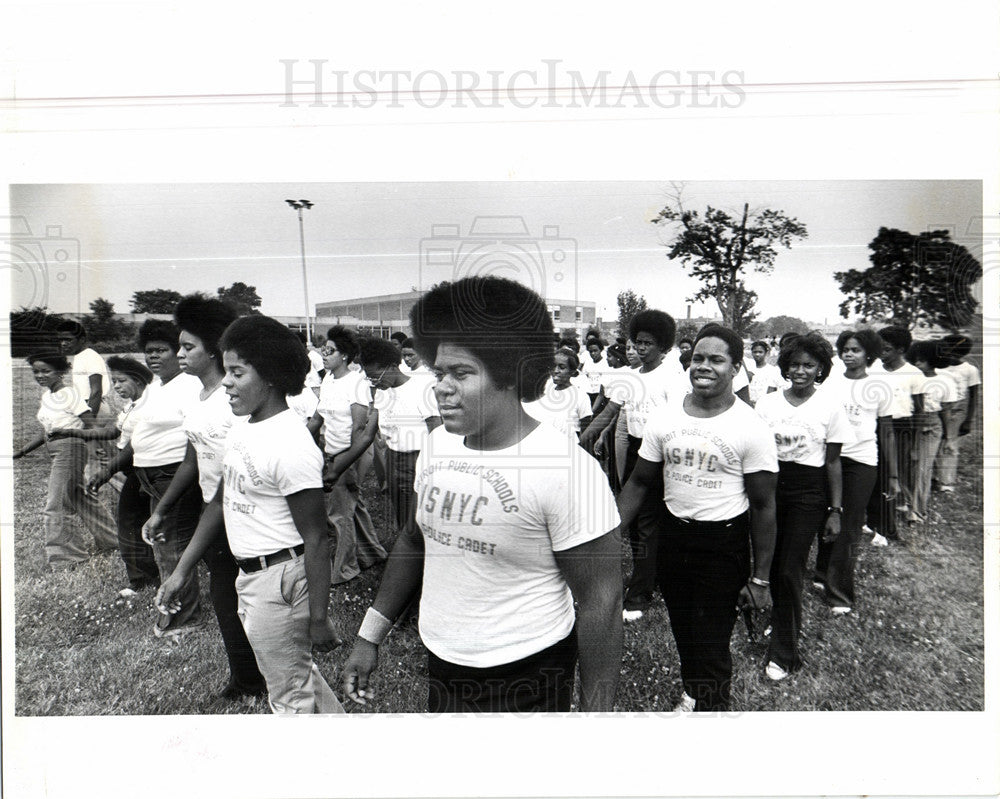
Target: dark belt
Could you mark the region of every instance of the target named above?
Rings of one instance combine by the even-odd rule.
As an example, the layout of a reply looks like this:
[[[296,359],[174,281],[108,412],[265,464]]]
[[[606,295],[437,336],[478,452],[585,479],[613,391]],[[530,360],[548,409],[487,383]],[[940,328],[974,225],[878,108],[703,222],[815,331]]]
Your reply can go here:
[[[270,554],[247,559],[235,559],[238,566],[245,573],[252,573],[260,571],[269,567],[296,558],[304,553],[304,543],[292,548],[284,549]]]

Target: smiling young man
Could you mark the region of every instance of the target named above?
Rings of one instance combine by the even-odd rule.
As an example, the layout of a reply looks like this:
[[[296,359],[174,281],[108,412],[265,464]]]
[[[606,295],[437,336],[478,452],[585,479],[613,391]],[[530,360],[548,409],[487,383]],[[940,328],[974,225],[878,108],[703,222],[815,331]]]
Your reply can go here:
[[[672,401],[649,419],[633,473],[619,498],[622,525],[635,519],[652,489],[661,490],[666,520],[658,545],[657,580],[668,610],[680,660],[684,692],[678,710],[725,711],[729,706],[732,665],[729,644],[738,605],[748,604],[762,610],[770,607],[769,576],[775,541],[775,490],[778,467],[774,437],[762,419],[732,392],[732,382],[742,358],[743,343],[733,331],[712,324],[702,329],[696,338],[690,370],[691,393]]]
[[[585,711],[612,710],[621,661],[621,585],[617,511],[599,464],[560,432],[533,419],[523,410],[522,401],[536,400],[553,365],[553,327],[543,299],[518,283],[494,277],[476,277],[439,285],[423,296],[411,312],[415,346],[434,371],[438,411],[444,424],[429,434],[416,466],[417,519],[402,532],[392,552],[377,597],[365,617],[344,672],[344,692],[361,704],[370,697],[369,678],[377,663],[378,649],[393,623],[422,585],[418,629],[428,652],[429,712],[522,712],[570,710],[577,659],[580,667],[580,708]]]

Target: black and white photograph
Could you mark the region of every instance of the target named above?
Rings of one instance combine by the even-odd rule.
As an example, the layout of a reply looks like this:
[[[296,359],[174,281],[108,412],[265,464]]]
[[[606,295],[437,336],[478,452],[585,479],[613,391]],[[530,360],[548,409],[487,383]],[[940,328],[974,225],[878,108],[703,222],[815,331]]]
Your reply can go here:
[[[8,105],[18,120],[4,200],[4,380],[9,382],[2,549],[4,782],[11,795],[72,795],[183,792],[208,796],[987,794],[995,760],[996,502],[997,187],[986,106],[996,81],[829,80],[815,70],[805,83],[752,77],[738,60],[616,59],[604,72],[539,46],[494,68],[461,69],[432,58],[406,69],[331,62],[313,34],[270,60],[270,93],[257,91],[262,75],[226,73],[226,91],[197,92],[197,72],[116,78],[111,94],[67,75],[64,95],[40,58]],[[931,117],[935,106],[967,123],[946,144],[924,131],[891,147],[900,130]],[[550,757],[581,765],[564,779],[544,766]],[[80,148],[42,162],[60,140]],[[435,758],[450,766],[410,783]],[[855,137],[873,124],[870,152]]]

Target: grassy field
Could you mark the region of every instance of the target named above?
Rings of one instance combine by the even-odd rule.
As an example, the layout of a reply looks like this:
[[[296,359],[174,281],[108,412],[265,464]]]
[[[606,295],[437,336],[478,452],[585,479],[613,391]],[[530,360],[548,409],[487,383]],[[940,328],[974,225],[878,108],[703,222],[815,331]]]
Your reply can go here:
[[[864,544],[859,561],[859,603],[851,616],[833,618],[815,593],[806,595],[802,644],[806,667],[780,684],[771,683],[762,673],[765,644],[749,644],[741,624],[734,633],[733,712],[760,710],[982,710],[984,701],[982,472],[982,435],[980,431],[962,439],[958,490],[952,495],[934,494],[929,523],[904,531],[905,544],[877,550]],[[128,584],[119,557],[101,554],[71,572],[47,573],[44,567],[41,514],[48,472],[48,457],[40,450],[15,464],[15,604],[16,714],[25,715],[235,714],[269,712],[263,701],[222,702],[214,697],[227,678],[224,650],[217,629],[211,625],[174,646],[151,636],[154,613],[150,591],[124,600],[117,593]],[[680,696],[679,665],[662,602],[641,620],[627,626],[617,710],[669,712]],[[425,706],[425,657],[413,623],[396,629],[382,648],[374,685],[378,695],[364,708],[344,700],[349,713],[421,712]],[[364,612],[372,600],[382,571],[377,567],[331,592],[331,610],[347,643],[337,652],[319,656],[319,666],[339,695],[339,673]],[[14,437],[15,447],[37,433],[35,418],[39,393],[26,366],[14,366]],[[365,495],[379,530],[387,531],[385,502],[369,477]],[[207,579],[202,580],[203,601],[208,605]]]

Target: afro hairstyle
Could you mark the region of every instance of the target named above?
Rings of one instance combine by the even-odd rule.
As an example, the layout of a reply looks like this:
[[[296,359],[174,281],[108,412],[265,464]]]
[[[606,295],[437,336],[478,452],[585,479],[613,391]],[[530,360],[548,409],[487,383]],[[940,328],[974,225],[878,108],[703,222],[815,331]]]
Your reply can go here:
[[[347,363],[352,363],[358,358],[359,350],[358,337],[353,331],[341,325],[336,325],[328,329],[326,336],[328,343],[332,343],[335,348],[344,358]]]
[[[515,281],[494,276],[475,276],[436,285],[411,308],[410,318],[415,348],[425,364],[434,365],[438,349],[444,343],[465,349],[482,362],[491,381],[501,387],[513,387],[522,401],[534,401],[540,397],[554,364],[554,328],[545,301],[532,290]]]
[[[166,320],[147,319],[139,329],[137,341],[139,350],[143,351],[150,342],[162,342],[168,344],[176,355],[179,350],[179,331],[174,323]]]
[[[402,359],[400,350],[388,340],[373,336],[369,336],[359,339],[359,361],[364,366],[371,366],[386,367],[397,366],[401,363]]]
[[[830,373],[832,369],[833,348],[830,344],[821,334],[811,332],[804,335],[799,335],[789,339],[781,349],[778,359],[778,365],[782,377],[788,381],[788,372],[792,358],[797,354],[804,353],[819,363],[819,369],[816,379],[816,383],[822,383]]]
[[[174,311],[174,320],[179,329],[200,339],[206,351],[215,356],[220,364],[222,356],[219,346],[219,341],[226,328],[239,316],[236,311],[229,303],[197,293],[183,297],[177,304]]]
[[[640,332],[650,333],[660,350],[665,352],[673,346],[676,333],[676,324],[674,319],[668,314],[662,311],[651,309],[638,312],[631,320],[629,326],[629,339],[634,342]]]
[[[264,381],[272,385],[286,395],[295,396],[302,392],[310,367],[310,363],[306,349],[292,330],[276,320],[261,314],[237,318],[226,330],[219,342],[219,348],[223,351],[231,351],[254,368]]]

